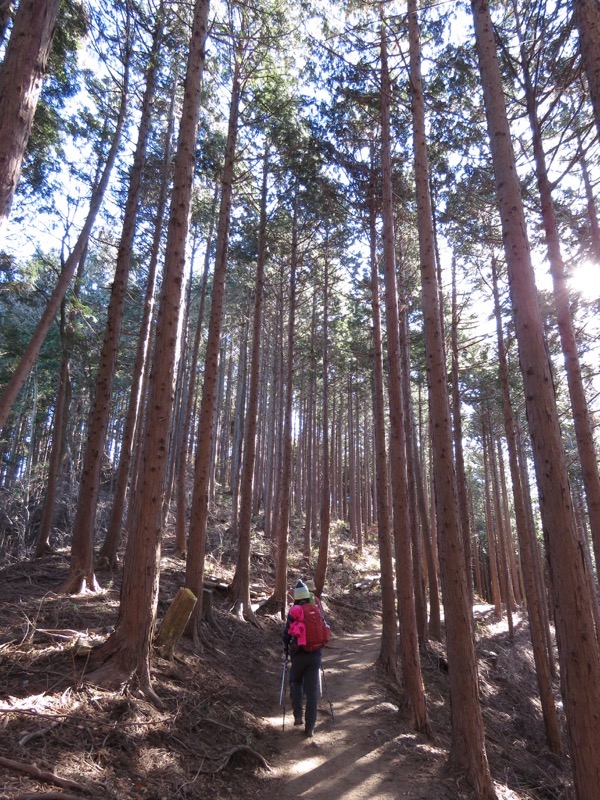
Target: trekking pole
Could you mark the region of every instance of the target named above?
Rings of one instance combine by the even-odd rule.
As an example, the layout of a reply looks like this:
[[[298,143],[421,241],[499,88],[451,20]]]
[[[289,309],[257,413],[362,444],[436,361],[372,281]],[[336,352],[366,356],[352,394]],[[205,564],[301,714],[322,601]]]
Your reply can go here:
[[[284,661],[282,678],[280,696],[280,705],[283,705],[283,713],[282,730],[285,730],[285,715],[286,711],[285,688],[285,678],[287,666],[288,654],[286,650],[284,657]]]
[[[323,684],[325,688],[325,691],[329,705],[332,721],[333,722],[335,721],[334,716],[334,711],[333,706],[326,681],[324,668],[321,663],[321,671],[323,680]]]

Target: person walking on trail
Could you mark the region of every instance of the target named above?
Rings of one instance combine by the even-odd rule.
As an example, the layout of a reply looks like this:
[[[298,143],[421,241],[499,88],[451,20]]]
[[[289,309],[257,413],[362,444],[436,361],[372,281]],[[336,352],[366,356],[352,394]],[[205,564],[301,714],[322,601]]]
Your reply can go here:
[[[323,614],[323,609],[321,600],[316,593],[316,586],[314,580],[308,578],[305,583],[309,591],[310,601],[313,605],[317,605],[321,612]]]
[[[322,658],[322,648],[330,639],[330,629],[324,619],[320,605],[311,602],[311,594],[307,585],[299,579],[294,589],[294,604],[289,610],[283,634],[285,654],[291,656],[290,689],[295,726],[300,726],[304,723],[304,735],[309,738],[313,736],[316,722],[319,685],[319,676]],[[304,714],[304,696],[306,700],[306,708]]]

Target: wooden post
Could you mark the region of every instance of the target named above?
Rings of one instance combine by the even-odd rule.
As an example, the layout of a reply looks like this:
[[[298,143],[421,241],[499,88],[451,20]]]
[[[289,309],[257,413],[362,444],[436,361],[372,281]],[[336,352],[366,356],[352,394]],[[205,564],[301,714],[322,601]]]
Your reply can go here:
[[[177,594],[166,612],[155,640],[155,646],[161,656],[168,660],[172,660],[175,647],[182,635],[197,601],[196,597],[188,588],[180,588]]]

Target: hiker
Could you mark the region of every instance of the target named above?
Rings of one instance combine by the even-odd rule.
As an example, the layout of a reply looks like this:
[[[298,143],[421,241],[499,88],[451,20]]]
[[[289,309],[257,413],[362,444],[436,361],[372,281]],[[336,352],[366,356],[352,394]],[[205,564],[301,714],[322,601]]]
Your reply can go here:
[[[299,579],[294,589],[294,604],[290,609],[283,634],[285,653],[291,655],[290,688],[295,726],[300,726],[304,723],[304,735],[309,738],[313,736],[316,721],[319,684],[319,673],[321,668],[322,648],[329,639],[329,627],[324,619],[320,606],[312,603],[308,586]],[[303,721],[303,700],[306,696],[306,713]]]
[[[323,612],[322,604],[320,598],[316,594],[316,586],[314,580],[308,578],[305,582],[310,594],[310,601],[313,605],[317,605],[322,614]]]

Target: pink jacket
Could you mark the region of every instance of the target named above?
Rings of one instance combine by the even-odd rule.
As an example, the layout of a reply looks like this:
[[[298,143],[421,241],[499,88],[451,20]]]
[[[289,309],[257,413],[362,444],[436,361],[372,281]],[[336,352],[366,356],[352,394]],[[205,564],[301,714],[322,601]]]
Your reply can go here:
[[[306,645],[306,627],[303,621],[304,615],[302,607],[298,605],[293,605],[291,608],[289,613],[294,621],[289,625],[288,632],[291,636],[296,636],[298,645]]]

